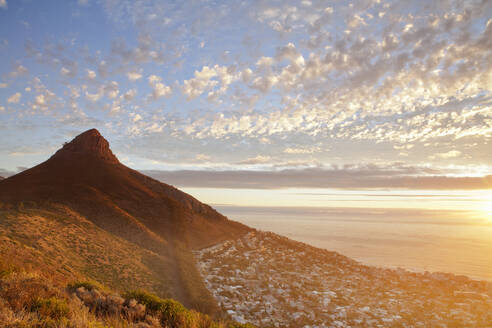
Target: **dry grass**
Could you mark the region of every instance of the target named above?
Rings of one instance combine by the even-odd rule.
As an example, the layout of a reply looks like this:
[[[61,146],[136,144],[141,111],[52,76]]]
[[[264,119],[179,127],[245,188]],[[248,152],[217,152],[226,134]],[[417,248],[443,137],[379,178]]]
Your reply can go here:
[[[164,255],[147,250],[103,230],[80,215],[66,208],[52,208],[48,210],[33,209],[15,210],[0,210],[0,257],[20,268],[29,271],[35,271],[39,274],[48,277],[57,284],[62,285],[74,280],[96,280],[114,289],[122,291],[128,289],[144,288],[160,295],[174,295],[170,277],[166,270],[170,263]]]
[[[253,326],[214,321],[207,315],[186,308],[178,302],[170,299],[162,299],[153,294],[142,291],[125,293],[124,298],[96,282],[80,282],[70,283],[66,288],[61,288],[35,273],[30,273],[2,261],[0,265],[0,327],[13,328],[25,328],[29,327],[38,328],[84,328],[88,327],[99,328],[156,328],[160,327],[181,328],[248,328]]]

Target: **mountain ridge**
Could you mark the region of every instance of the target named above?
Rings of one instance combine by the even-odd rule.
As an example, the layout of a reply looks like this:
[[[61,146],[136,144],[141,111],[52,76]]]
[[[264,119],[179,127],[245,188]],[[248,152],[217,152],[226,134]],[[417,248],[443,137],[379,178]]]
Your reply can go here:
[[[94,128],[82,133],[66,144],[45,162],[0,181],[0,202],[5,210],[4,215],[10,219],[0,222],[11,226],[3,226],[6,235],[12,232],[12,226],[23,216],[42,217],[42,222],[52,222],[46,216],[51,216],[59,220],[72,215],[71,224],[78,225],[80,220],[86,220],[91,227],[83,231],[97,240],[100,229],[110,236],[111,243],[101,242],[102,248],[114,253],[118,250],[108,249],[122,240],[138,247],[138,254],[157,253],[158,263],[140,263],[152,271],[152,266],[162,267],[163,284],[171,285],[169,295],[160,294],[160,296],[176,298],[187,306],[211,313],[217,310],[196,268],[191,250],[206,247],[225,240],[236,238],[251,230],[243,224],[229,220],[211,207],[174,187],[160,182],[123,165],[112,152],[106,139]],[[52,235],[49,248],[65,247],[67,254],[76,253],[67,239]],[[96,251],[87,253],[87,258],[94,257],[95,264],[87,270],[94,273],[87,278],[100,277],[101,265]],[[115,273],[113,278],[104,283],[116,286],[121,277]],[[22,235],[21,243],[29,237]],[[115,271],[123,270],[115,265]],[[39,224],[33,219],[31,224]],[[48,235],[57,231],[47,231]],[[57,253],[60,258],[65,256]]]

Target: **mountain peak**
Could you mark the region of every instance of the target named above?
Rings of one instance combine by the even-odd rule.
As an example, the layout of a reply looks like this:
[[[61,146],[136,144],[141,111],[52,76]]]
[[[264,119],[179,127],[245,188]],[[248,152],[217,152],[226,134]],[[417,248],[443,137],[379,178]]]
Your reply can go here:
[[[110,149],[108,141],[101,135],[97,129],[91,129],[82,133],[76,137],[71,142],[63,144],[65,145],[55,153],[52,158],[60,158],[65,159],[85,157],[92,158],[97,158],[112,163],[120,163]]]

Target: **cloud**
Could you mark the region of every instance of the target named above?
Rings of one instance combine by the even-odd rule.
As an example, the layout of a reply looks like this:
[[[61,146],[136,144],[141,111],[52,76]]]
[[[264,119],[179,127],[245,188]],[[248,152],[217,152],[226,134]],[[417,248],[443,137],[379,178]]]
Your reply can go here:
[[[85,96],[87,97],[85,98],[91,102],[96,102],[100,100],[102,98],[103,94],[101,91],[100,93],[101,89],[100,91],[96,93],[92,93],[86,92]]]
[[[76,74],[76,70],[72,68],[62,67],[60,70],[60,74],[67,77],[74,77]]]
[[[307,30],[309,40],[288,43],[276,48],[275,57],[259,56],[254,71],[248,68],[249,88],[259,92],[259,102],[268,101],[277,104],[269,110],[259,110],[215,116],[212,120],[208,114],[194,119],[200,126],[194,126],[199,137],[225,138],[235,134],[255,138],[273,134],[284,135],[295,132],[314,136],[329,134],[340,140],[366,140],[403,144],[441,138],[492,137],[490,90],[486,92],[492,75],[490,52],[485,45],[492,23],[472,25],[473,17],[483,17],[484,10],[479,3],[470,4],[474,9],[448,14],[446,19],[439,20],[433,13],[418,7],[419,17],[402,16],[398,7],[373,2],[367,8],[359,4],[352,7],[321,9],[314,4],[305,8],[288,4],[276,7],[266,4],[256,13],[260,22],[276,22],[286,30]],[[220,87],[215,66],[202,66],[193,78],[184,81],[182,91],[190,100],[206,92],[212,95]],[[344,36],[335,41],[324,27],[338,9],[340,17],[349,12],[349,21],[339,30],[352,29],[349,36]],[[312,36],[319,37],[319,45],[313,48],[309,44],[310,54],[303,56]],[[244,120],[252,122],[248,125],[240,125],[233,122]],[[368,14],[374,10],[386,13],[380,16]],[[479,69],[474,68],[473,62],[478,63]],[[466,35],[458,32],[467,30]],[[358,6],[364,10],[357,11]]]
[[[271,158],[270,156],[266,156],[258,155],[258,156],[251,158],[246,159],[237,163],[240,165],[247,165],[262,164],[271,162]]]
[[[135,123],[142,120],[142,118],[140,114],[134,114],[132,120],[133,123]]]
[[[53,92],[48,89],[44,88],[43,89],[39,88],[36,90],[41,93],[35,96],[33,102],[30,107],[34,110],[40,109],[42,111],[48,111],[51,106],[52,110],[55,106],[54,101],[56,100],[56,96]]]
[[[87,100],[91,102],[96,102],[103,98],[103,96],[105,96],[109,99],[116,99],[119,95],[120,92],[119,87],[119,83],[116,81],[109,81],[104,84],[99,86],[96,93],[92,93],[88,91],[86,91],[85,95]]]
[[[119,93],[119,85],[117,81],[110,81],[103,87],[104,93],[109,99],[113,99],[117,97]]]
[[[152,93],[151,96],[154,100],[158,99],[162,97],[167,97],[171,95],[172,93],[172,89],[168,86],[163,83],[161,77],[159,77],[155,75],[150,75],[148,78],[149,85],[150,85],[152,89]]]
[[[7,6],[7,1],[5,0],[0,0],[0,8],[5,9],[7,9],[8,5]]]
[[[231,163],[248,162],[263,168],[274,161],[283,162],[305,158],[322,163],[334,157],[341,163],[359,158],[374,158],[378,160],[395,160],[402,156],[411,163],[470,162],[489,163],[491,158],[487,151],[492,141],[492,24],[490,17],[491,1],[471,1],[459,6],[445,1],[430,4],[381,1],[332,2],[329,8],[324,1],[244,1],[239,5],[228,3],[215,7],[203,2],[174,3],[149,1],[144,4],[128,0],[108,1],[90,1],[91,10],[101,6],[115,28],[117,39],[111,40],[108,47],[81,36],[73,39],[69,35],[53,40],[34,39],[24,45],[29,58],[20,63],[16,57],[8,59],[15,65],[0,78],[5,83],[4,102],[16,91],[23,92],[15,112],[21,118],[15,126],[38,125],[32,109],[51,109],[42,113],[58,123],[66,119],[71,125],[98,106],[105,110],[92,113],[111,125],[113,133],[133,133],[133,140],[142,140],[153,135],[163,141],[159,144],[176,150],[175,161],[194,159],[194,154],[214,152],[214,157]],[[29,73],[27,68],[40,74],[56,95],[35,88],[33,82],[12,79]],[[8,42],[0,39],[0,48],[8,55]],[[267,154],[274,158],[263,163],[257,154]],[[140,113],[141,119],[134,122],[128,113]],[[71,7],[81,15],[91,15],[85,9]],[[3,115],[15,115],[5,103]],[[76,75],[78,64],[85,69]],[[228,34],[227,40],[217,38]]]
[[[87,69],[87,78],[91,80],[94,80],[97,76],[96,72],[92,70]]]
[[[429,157],[433,159],[436,158],[438,158],[445,159],[456,158],[460,156],[462,154],[461,151],[456,150],[452,150],[444,153],[438,153],[432,156]]]
[[[123,96],[125,100],[130,101],[134,99],[137,94],[137,90],[135,89],[131,89],[127,91]]]
[[[388,169],[373,168],[357,169],[340,167],[336,168],[287,169],[278,171],[253,171],[249,170],[213,171],[184,170],[178,171],[142,171],[145,173],[163,182],[181,187],[231,188],[273,189],[296,188],[325,188],[348,189],[376,189],[383,188],[425,190],[455,190],[492,189],[492,175],[477,177],[457,177],[441,175],[415,175],[413,170],[406,171],[396,171]]]
[[[124,65],[131,64],[140,64],[152,62],[161,66],[166,61],[166,57],[161,43],[155,42],[152,36],[147,33],[141,33],[138,37],[138,43],[136,47],[132,49],[127,46],[125,41],[121,39],[113,41],[111,49],[112,54],[120,58]]]
[[[40,106],[44,106],[46,104],[46,100],[44,95],[39,95],[35,97],[35,104],[39,105]]]
[[[128,80],[133,81],[131,82],[136,81],[142,78],[142,74],[139,72],[129,72],[125,75],[127,75]]]
[[[7,75],[11,78],[14,79],[21,76],[25,75],[28,73],[28,69],[24,66],[21,64],[16,64],[15,66],[14,64],[14,69]]]
[[[197,154],[195,157],[196,160],[200,162],[206,162],[210,161],[211,157],[209,155],[203,154]]]
[[[22,95],[22,94],[18,92],[14,94],[7,99],[7,102],[10,103],[19,103],[20,100]]]
[[[182,91],[190,100],[197,97],[207,90],[213,88],[219,82],[211,79],[217,76],[217,71],[213,68],[209,68],[208,66],[204,66],[201,71],[195,71],[194,75],[195,77],[191,79],[183,81]]]
[[[187,96],[188,99],[193,99],[208,91],[208,95],[207,96],[208,100],[215,100],[222,95],[224,95],[232,83],[242,78],[245,79],[249,79],[248,75],[251,70],[246,70],[244,74],[241,72],[236,72],[235,66],[225,67],[227,66],[214,65],[213,67],[205,66],[204,65],[200,71],[195,71],[193,78],[183,81],[182,90],[183,94]]]
[[[283,150],[284,153],[291,154],[311,154],[315,153],[320,152],[322,151],[320,147],[314,146],[308,146],[304,147],[300,147],[296,148],[292,147],[288,147]]]
[[[7,88],[8,86],[8,84],[6,83],[0,83],[0,88]]]

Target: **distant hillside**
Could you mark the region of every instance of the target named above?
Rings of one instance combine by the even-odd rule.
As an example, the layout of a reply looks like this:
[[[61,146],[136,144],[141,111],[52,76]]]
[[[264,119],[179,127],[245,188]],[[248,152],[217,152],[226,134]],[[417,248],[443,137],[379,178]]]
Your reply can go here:
[[[109,148],[109,144],[96,129],[92,129],[83,133],[57,151],[50,159],[32,168],[0,181],[0,255],[10,257],[22,264],[38,265],[63,279],[69,277],[85,277],[102,281],[111,287],[121,290],[128,286],[145,287],[163,297],[172,297],[191,307],[210,313],[217,311],[215,302],[206,289],[195,265],[191,251],[242,235],[251,230],[242,224],[229,220],[209,206],[171,186],[159,182],[121,164]]]
[[[400,268],[394,269],[367,266],[334,252],[316,248],[272,233],[255,231],[235,240],[222,243],[195,253],[207,286],[233,319],[242,322],[248,322],[264,327],[338,327],[342,328],[391,327],[492,327],[492,282],[473,280],[464,276],[447,273],[411,272]]]

